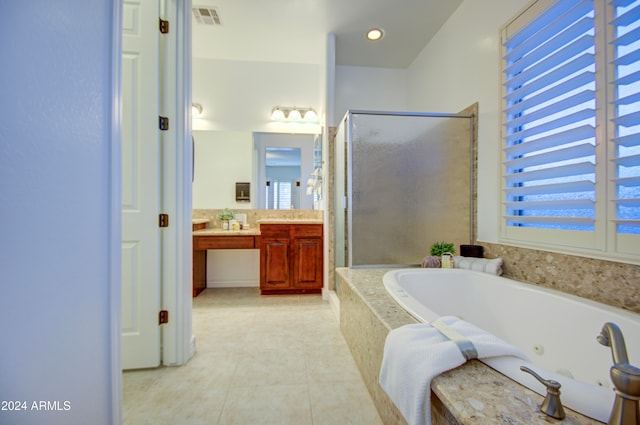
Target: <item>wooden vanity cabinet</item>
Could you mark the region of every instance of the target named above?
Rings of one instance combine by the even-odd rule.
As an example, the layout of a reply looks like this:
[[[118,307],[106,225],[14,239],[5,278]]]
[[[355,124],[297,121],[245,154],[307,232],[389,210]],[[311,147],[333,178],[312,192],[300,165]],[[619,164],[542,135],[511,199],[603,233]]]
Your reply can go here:
[[[207,250],[220,249],[255,249],[259,248],[259,235],[247,233],[245,234],[226,234],[223,232],[207,234],[194,234],[192,238],[193,254],[193,280],[192,284],[193,288],[193,297],[195,297],[206,288],[207,264]]]
[[[297,293],[320,293],[323,285],[323,245],[322,224],[261,224],[260,267],[260,294]]]
[[[206,281],[207,267],[206,263],[207,259],[207,252],[203,250],[195,250],[195,248],[192,252],[192,296],[195,297],[199,295],[206,287]]]
[[[260,256],[260,288],[261,292],[276,290],[289,290],[291,285],[289,258],[289,240],[290,236],[289,225],[274,225],[260,224],[261,235]]]

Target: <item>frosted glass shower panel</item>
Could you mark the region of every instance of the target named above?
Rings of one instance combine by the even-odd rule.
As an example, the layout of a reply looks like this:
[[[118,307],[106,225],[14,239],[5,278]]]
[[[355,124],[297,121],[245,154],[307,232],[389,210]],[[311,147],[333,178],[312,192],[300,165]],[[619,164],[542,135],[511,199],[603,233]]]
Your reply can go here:
[[[351,265],[392,265],[419,264],[433,242],[444,240],[453,242],[457,245],[471,243],[472,194],[472,144],[470,119],[456,116],[353,113],[351,117],[351,139],[348,162],[350,166],[349,203],[351,207],[349,216],[350,230],[349,256]]]

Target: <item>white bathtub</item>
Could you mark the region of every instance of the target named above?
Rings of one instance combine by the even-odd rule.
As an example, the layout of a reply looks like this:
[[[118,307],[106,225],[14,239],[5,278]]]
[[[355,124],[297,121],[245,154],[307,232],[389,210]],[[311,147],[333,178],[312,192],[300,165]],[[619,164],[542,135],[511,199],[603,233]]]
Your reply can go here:
[[[563,405],[584,415],[606,423],[615,399],[609,375],[612,359],[611,348],[600,345],[596,340],[605,322],[614,322],[620,327],[624,335],[630,362],[640,367],[640,315],[563,293],[489,274],[458,269],[401,269],[389,272],[383,278],[385,288],[398,303],[419,321],[428,322],[445,315],[457,316],[499,337],[522,350],[531,358],[532,364],[512,357],[500,357],[481,361],[512,379],[541,394],[547,393],[542,384],[518,368],[523,364],[538,372],[544,379],[554,379],[562,383],[561,398]]]

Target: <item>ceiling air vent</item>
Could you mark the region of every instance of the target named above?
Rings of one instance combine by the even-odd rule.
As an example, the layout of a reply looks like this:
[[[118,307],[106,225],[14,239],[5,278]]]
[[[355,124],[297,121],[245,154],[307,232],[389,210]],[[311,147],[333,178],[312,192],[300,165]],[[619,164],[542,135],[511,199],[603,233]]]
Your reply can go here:
[[[221,22],[218,11],[215,8],[199,6],[194,6],[192,9],[193,16],[198,24],[209,25],[221,25]]]

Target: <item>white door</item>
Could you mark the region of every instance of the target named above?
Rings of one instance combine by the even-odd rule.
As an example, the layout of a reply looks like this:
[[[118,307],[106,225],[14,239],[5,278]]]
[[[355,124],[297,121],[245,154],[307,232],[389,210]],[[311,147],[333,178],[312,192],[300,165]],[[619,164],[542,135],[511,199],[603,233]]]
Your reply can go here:
[[[158,123],[159,101],[159,0],[125,0],[123,10],[122,104],[122,364],[124,369],[157,367],[160,363],[160,333],[159,318],[161,286],[160,259],[161,251],[161,240],[158,222],[161,183],[160,138]]]

